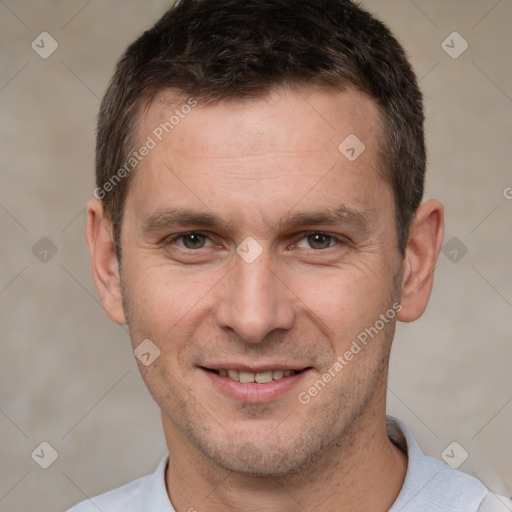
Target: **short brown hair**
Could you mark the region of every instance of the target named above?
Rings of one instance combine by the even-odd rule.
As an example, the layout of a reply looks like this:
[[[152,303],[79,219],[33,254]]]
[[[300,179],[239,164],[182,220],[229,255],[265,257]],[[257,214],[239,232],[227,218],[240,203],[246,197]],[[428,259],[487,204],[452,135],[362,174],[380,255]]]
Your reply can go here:
[[[98,121],[96,159],[96,185],[113,229],[114,244],[120,260],[120,238],[124,205],[131,175],[126,172],[119,174],[135,146],[137,118],[142,108],[162,89],[171,89],[209,104],[229,99],[258,98],[280,86],[313,86],[343,90],[354,87],[365,92],[375,101],[381,112],[380,169],[394,191],[398,248],[404,255],[411,222],[423,195],[426,158],[424,141],[422,96],[414,73],[401,46],[386,26],[350,0],[181,0],[152,27],[131,44],[123,55],[102,101]]]

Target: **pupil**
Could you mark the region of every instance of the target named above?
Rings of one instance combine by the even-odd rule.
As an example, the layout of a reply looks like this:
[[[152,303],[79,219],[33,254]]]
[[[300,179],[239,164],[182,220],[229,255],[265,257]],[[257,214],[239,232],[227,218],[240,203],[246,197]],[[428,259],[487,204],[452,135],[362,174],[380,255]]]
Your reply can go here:
[[[329,246],[330,238],[329,236],[318,234],[315,235],[310,235],[309,240],[311,246],[317,246],[313,248],[325,248]]]
[[[184,237],[184,241],[185,245],[189,248],[201,248],[204,244],[204,238],[202,235],[194,234],[190,234]]]

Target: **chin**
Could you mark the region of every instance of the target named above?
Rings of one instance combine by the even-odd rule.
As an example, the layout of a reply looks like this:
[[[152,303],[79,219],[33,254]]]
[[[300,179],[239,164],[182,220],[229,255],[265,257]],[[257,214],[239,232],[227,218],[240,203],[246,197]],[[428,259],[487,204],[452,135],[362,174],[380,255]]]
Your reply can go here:
[[[255,441],[241,442],[234,446],[233,440],[223,447],[215,446],[198,446],[205,456],[216,466],[237,474],[264,478],[275,477],[282,477],[299,473],[312,465],[329,447],[318,439],[304,439],[298,438],[294,440],[273,440],[271,444],[262,439],[259,443]]]

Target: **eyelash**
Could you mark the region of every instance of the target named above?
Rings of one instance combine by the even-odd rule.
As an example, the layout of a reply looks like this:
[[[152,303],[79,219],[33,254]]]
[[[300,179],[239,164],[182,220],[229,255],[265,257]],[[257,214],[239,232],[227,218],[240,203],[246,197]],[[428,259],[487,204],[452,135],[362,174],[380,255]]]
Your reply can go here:
[[[348,240],[344,237],[332,235],[328,233],[320,231],[312,231],[303,233],[299,241],[299,242],[313,235],[318,235],[332,239],[335,243],[323,249],[315,249],[311,247],[309,249],[316,252],[324,251],[331,248],[336,245],[340,244],[347,244]],[[190,231],[176,235],[167,241],[166,244],[169,245],[176,243],[179,240],[191,235],[199,235],[204,237],[211,241],[210,237],[205,233],[198,231]],[[191,249],[184,247],[179,248],[186,251],[190,251],[195,252],[205,248],[206,247],[202,247],[197,249]],[[298,242],[291,245],[296,246]]]

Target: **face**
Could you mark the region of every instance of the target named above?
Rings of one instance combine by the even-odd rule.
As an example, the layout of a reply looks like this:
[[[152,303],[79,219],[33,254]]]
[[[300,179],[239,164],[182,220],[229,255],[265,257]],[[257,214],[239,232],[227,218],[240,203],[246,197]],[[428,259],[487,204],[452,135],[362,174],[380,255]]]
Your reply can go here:
[[[284,474],[305,467],[348,432],[355,418],[363,414],[377,393],[383,394],[388,357],[395,321],[389,312],[401,294],[397,289],[402,263],[396,248],[393,191],[377,172],[378,110],[371,100],[358,91],[334,92],[280,90],[259,101],[225,102],[208,106],[197,105],[160,141],[152,133],[181,105],[168,93],[159,95],[140,119],[140,140],[152,136],[157,143],[139,165],[127,193],[121,239],[123,305],[134,348],[148,338],[161,353],[149,366],[139,364],[145,383],[161,409],[167,437],[184,438],[191,448],[223,468],[243,473]],[[373,327],[372,336],[349,361],[344,355],[362,333]],[[343,154],[338,145],[353,133],[366,147],[357,159],[359,146],[350,143]],[[342,370],[334,363],[344,361]]]

